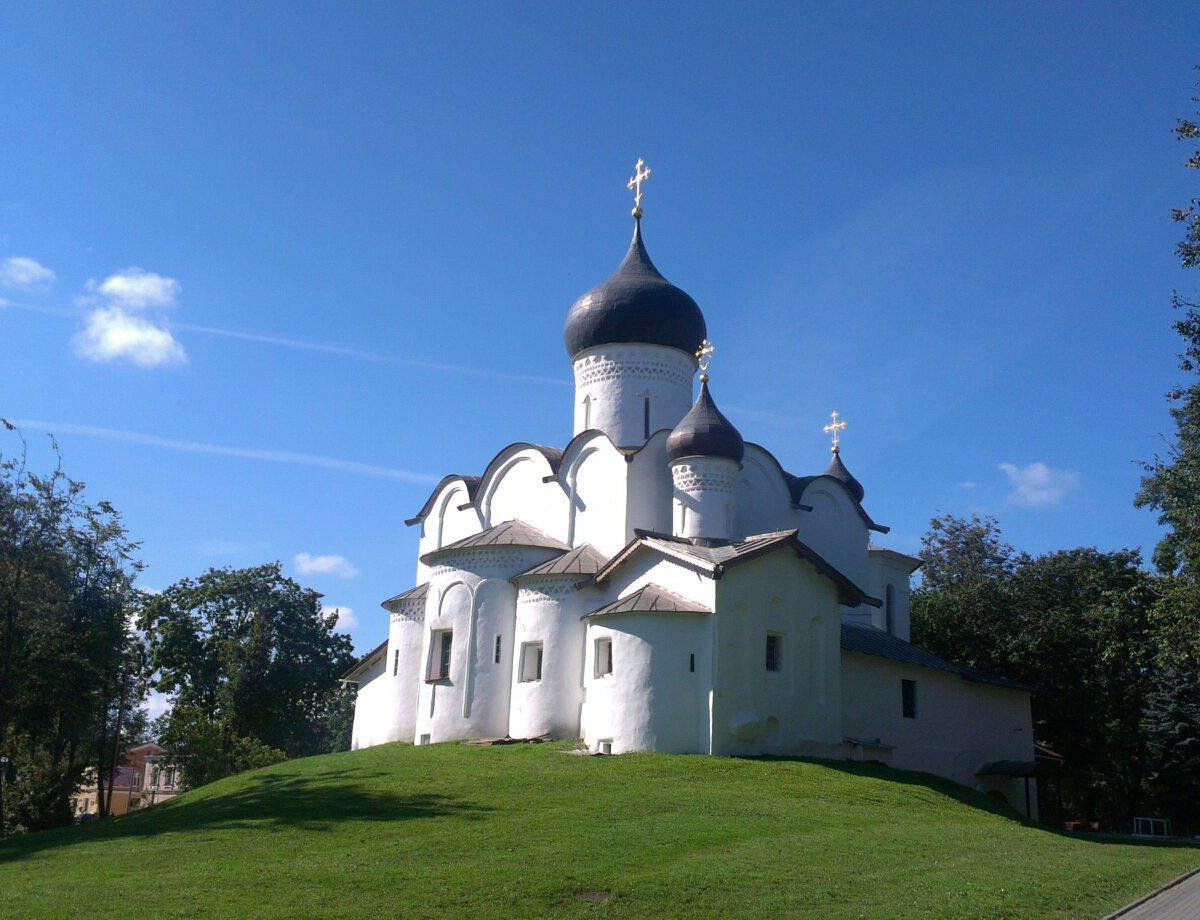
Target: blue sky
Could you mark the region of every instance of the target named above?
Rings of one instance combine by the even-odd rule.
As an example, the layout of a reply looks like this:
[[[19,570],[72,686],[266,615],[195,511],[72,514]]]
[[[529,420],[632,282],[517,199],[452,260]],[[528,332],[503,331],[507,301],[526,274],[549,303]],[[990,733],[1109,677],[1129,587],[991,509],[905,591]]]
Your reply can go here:
[[[1169,209],[1196,193],[1170,128],[1191,110],[1200,27],[1171,4],[408,5],[202,4],[87,6],[13,3],[0,14],[0,416],[23,421],[38,463],[50,462],[41,429],[57,433],[67,470],[122,510],[148,564],[142,583],[157,588],[210,567],[276,560],[343,609],[360,651],[385,637],[380,600],[412,585],[416,533],[402,526],[444,472],[478,473],[501,446],[520,439],[562,446],[571,437],[570,372],[560,333],[571,301],[617,267],[631,232],[626,178],[640,155],[655,171],[645,193],[645,239],[659,268],[700,302],[716,344],[712,391],[730,418],[798,475],[822,470],[829,457],[823,426],[834,407],[849,420],[842,455],[866,487],[870,514],[895,528],[885,544],[913,552],[933,513],[992,513],[1020,549],[1151,547],[1159,535],[1152,514],[1132,509],[1139,460],[1161,449],[1170,425],[1164,393],[1177,377],[1169,292],[1198,286],[1177,267]]]

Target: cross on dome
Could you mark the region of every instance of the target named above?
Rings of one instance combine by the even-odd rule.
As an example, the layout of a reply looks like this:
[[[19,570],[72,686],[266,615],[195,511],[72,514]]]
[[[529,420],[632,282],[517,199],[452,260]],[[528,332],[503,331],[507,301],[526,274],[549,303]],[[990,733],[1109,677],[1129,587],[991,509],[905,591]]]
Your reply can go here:
[[[705,338],[695,353],[702,376],[701,377],[702,382],[708,381],[708,370],[711,362],[711,358],[715,351],[715,345],[709,340]]]
[[[651,176],[651,170],[645,166],[644,160],[639,158],[635,167],[635,175],[630,178],[627,185],[628,189],[635,191],[635,206],[631,215],[640,220],[642,216],[641,204],[643,195],[642,186]]]
[[[832,440],[832,453],[838,453],[840,448],[840,435],[848,426],[847,422],[841,419],[836,409],[831,414],[831,423],[824,426],[823,431],[830,435]]]

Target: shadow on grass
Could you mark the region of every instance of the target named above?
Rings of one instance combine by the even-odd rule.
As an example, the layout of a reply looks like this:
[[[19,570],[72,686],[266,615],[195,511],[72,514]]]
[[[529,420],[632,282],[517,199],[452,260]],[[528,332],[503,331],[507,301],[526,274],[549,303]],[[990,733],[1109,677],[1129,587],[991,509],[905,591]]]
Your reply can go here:
[[[246,777],[244,787],[232,792],[194,798],[187,796],[120,817],[90,825],[53,830],[0,840],[0,863],[21,859],[43,850],[96,841],[148,836],[179,831],[193,832],[216,829],[288,827],[327,833],[343,822],[358,821],[396,822],[449,816],[482,817],[491,808],[451,796],[435,793],[404,794],[366,790],[361,781],[388,774],[340,771],[312,776],[281,775],[270,773]]]
[[[1004,801],[969,788],[951,780],[931,774],[894,768],[885,765],[851,761],[829,760],[807,757],[762,756],[744,758],[759,761],[811,763],[846,774],[874,778],[888,782],[919,787],[950,798],[973,809],[989,813],[1023,825],[1031,829],[1073,840],[1104,844],[1117,844],[1127,846],[1200,849],[1200,842],[1178,838],[1158,839],[1111,833],[1077,832],[1029,821]]]

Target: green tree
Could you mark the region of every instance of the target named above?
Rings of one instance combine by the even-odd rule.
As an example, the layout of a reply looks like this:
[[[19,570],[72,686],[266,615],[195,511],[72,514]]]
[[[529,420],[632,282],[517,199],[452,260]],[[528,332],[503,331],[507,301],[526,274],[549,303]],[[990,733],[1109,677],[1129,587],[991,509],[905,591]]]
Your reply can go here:
[[[0,754],[17,770],[15,783],[0,782],[0,827],[5,832],[48,827],[71,821],[69,801],[88,766],[104,770],[108,759],[100,741],[106,708],[125,668],[130,632],[127,617],[134,594],[131,583],[139,568],[119,515],[107,502],[87,503],[83,484],[68,478],[59,466],[45,477],[28,471],[23,439],[8,421],[3,426],[22,447],[17,457],[0,458]],[[126,706],[121,719],[141,707],[132,679],[126,689]]]
[[[322,614],[319,594],[284,576],[278,562],[249,569],[212,569],[195,579],[184,579],[147,601],[139,622],[149,638],[151,663],[157,674],[157,688],[171,695],[174,706],[163,724],[161,741],[175,753],[188,785],[195,785],[285,756],[303,756],[335,749],[331,730],[335,714],[345,703],[338,676],[354,661],[349,637],[332,632],[337,617]]]

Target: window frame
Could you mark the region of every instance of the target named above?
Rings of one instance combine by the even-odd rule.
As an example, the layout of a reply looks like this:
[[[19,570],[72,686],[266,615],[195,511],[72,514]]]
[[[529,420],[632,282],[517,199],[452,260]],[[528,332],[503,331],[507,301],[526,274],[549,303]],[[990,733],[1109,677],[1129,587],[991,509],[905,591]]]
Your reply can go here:
[[[544,640],[535,640],[522,643],[520,647],[520,656],[518,666],[518,683],[534,683],[542,681],[544,658]],[[533,669],[529,668],[531,655],[533,663]]]
[[[449,680],[452,662],[453,642],[453,628],[431,630],[430,649],[425,679],[425,683],[435,683]]]
[[[593,671],[595,680],[611,676],[613,672],[613,644],[611,636],[601,636],[594,639],[594,666]]]
[[[783,634],[776,632],[767,632],[765,643],[765,657],[764,664],[766,673],[780,673],[783,669]]]
[[[915,720],[918,716],[917,689],[917,683],[915,679],[901,678],[901,709],[903,718]]]

